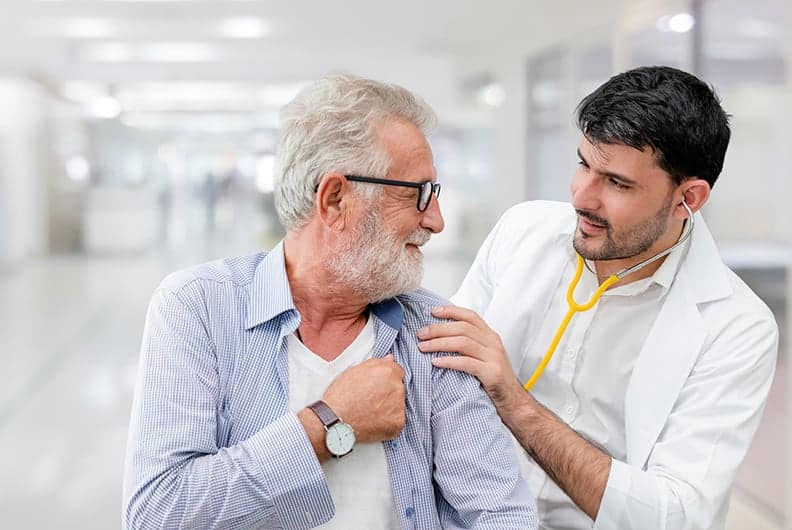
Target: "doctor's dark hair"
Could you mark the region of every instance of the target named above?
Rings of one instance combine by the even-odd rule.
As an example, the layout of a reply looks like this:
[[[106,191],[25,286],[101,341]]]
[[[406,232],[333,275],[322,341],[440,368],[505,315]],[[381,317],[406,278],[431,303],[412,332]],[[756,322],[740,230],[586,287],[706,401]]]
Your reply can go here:
[[[707,181],[712,188],[721,171],[730,137],[729,116],[721,107],[719,99],[712,88],[691,74],[666,66],[639,67],[614,76],[582,100],[577,108],[577,125],[591,143],[622,144],[641,150],[649,146],[655,153],[659,167],[669,173],[674,183],[678,185],[688,178],[697,177]]]

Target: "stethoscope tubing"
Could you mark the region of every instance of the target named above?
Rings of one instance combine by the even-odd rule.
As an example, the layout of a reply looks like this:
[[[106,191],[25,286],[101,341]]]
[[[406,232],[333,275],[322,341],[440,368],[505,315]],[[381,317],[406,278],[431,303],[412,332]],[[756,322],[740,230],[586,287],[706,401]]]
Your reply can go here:
[[[534,372],[523,387],[529,392],[541,376],[552,357],[571,320],[576,313],[589,310],[598,302],[605,290],[626,276],[637,271],[667,255],[684,243],[692,233],[695,221],[693,212],[683,200],[682,204],[689,214],[683,233],[674,245],[631,267],[622,270],[612,275],[605,280],[586,303],[580,304],[574,299],[574,292],[582,275],[584,264],[583,258],[578,254],[576,272],[568,288],[566,296],[568,309],[547,350]]]

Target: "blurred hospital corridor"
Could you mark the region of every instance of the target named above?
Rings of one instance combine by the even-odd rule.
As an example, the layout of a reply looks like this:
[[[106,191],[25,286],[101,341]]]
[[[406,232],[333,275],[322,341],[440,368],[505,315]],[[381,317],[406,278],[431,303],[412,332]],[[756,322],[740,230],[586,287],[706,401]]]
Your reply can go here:
[[[723,172],[703,213],[725,262],[770,306],[780,330],[780,347],[775,378],[760,428],[734,485],[726,530],[792,530],[792,128],[792,6],[785,0],[668,0],[541,3],[510,0],[478,5],[410,0],[387,8],[359,0],[342,1],[336,8],[307,2],[190,0],[23,0],[6,2],[0,26],[0,450],[0,529],[119,529],[124,459],[144,321],[151,294],[167,273],[206,261],[268,250],[284,237],[273,206],[273,165],[279,109],[309,83],[330,72],[345,72],[399,84],[424,97],[437,113],[440,127],[430,139],[442,192],[439,201],[447,227],[424,247],[424,286],[447,298],[454,294],[487,234],[507,208],[526,199],[568,201],[579,136],[572,114],[579,99],[617,72],[641,65],[665,64],[692,71],[713,85],[731,116],[732,137]],[[329,25],[334,38],[321,36]]]

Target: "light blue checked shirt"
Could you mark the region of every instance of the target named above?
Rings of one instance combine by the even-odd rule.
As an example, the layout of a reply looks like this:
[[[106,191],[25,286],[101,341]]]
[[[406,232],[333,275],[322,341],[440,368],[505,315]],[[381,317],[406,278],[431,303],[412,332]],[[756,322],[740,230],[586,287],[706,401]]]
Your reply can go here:
[[[123,519],[125,528],[311,528],[332,519],[335,509],[322,470],[308,438],[296,416],[288,410],[288,360],[286,337],[297,328],[301,318],[293,303],[284,264],[282,242],[270,252],[209,263],[169,275],[155,292],[147,316],[128,442],[123,499]],[[376,335],[374,358],[391,353],[404,370],[407,393],[407,423],[399,438],[383,443],[398,515],[402,528],[447,528],[536,529],[535,502],[519,472],[513,446],[488,398],[474,378],[458,372],[433,368],[429,356],[417,350],[416,330],[434,321],[429,308],[444,301],[423,289],[371,306]]]

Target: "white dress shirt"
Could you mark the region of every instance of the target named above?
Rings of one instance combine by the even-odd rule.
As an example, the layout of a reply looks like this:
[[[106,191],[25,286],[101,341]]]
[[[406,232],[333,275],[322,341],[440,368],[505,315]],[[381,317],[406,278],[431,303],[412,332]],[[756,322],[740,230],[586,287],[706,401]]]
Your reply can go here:
[[[658,314],[665,294],[673,281],[681,257],[686,247],[682,245],[667,256],[653,276],[622,285],[617,284],[604,292],[599,302],[590,310],[575,314],[545,371],[532,390],[533,396],[590,442],[618,460],[626,459],[624,411],[624,398],[633,367],[645,339]],[[537,496],[537,506],[542,527],[550,529],[591,529],[594,523],[547,475],[517,443],[522,471]],[[570,259],[534,342],[525,353],[517,375],[521,381],[527,381],[537,367],[525,360],[543,356],[567,310],[566,292],[576,270],[576,258],[570,242],[569,249]],[[594,265],[587,263],[575,293],[575,298],[580,304],[589,300],[598,287],[596,276],[588,269]]]

